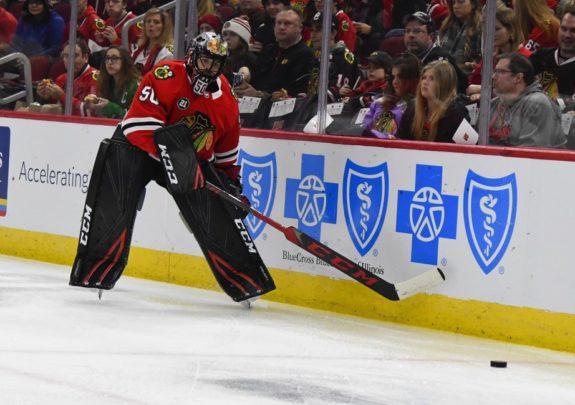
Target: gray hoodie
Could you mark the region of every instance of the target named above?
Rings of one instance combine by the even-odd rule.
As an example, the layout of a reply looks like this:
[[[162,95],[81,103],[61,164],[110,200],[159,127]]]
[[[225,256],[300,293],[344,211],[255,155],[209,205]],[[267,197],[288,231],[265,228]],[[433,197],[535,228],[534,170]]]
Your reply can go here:
[[[491,103],[491,121],[489,127],[490,143],[495,145],[508,146],[564,148],[566,143],[566,138],[561,125],[561,113],[559,107],[548,98],[537,81],[526,87],[524,92],[512,101],[506,102],[497,96]]]

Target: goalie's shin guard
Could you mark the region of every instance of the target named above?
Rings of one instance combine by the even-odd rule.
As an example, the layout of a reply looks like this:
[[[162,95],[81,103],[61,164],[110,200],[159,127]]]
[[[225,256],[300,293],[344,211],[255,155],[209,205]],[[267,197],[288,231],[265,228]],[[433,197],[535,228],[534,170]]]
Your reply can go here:
[[[241,215],[234,207],[230,207],[214,194],[204,188],[188,194],[174,194],[173,196],[184,218],[201,248],[216,279],[223,290],[235,301],[241,301],[264,294],[275,289],[275,285],[271,276],[262,260],[256,247],[242,221]],[[216,184],[223,185],[217,175],[210,173],[211,166],[202,165],[207,180]]]
[[[137,208],[143,195],[143,191],[150,178],[149,164],[150,158],[142,151],[124,141],[113,138],[102,141],[94,165],[82,218],[78,247],[70,278],[70,285],[103,289],[111,289],[122,274],[127,262]]]

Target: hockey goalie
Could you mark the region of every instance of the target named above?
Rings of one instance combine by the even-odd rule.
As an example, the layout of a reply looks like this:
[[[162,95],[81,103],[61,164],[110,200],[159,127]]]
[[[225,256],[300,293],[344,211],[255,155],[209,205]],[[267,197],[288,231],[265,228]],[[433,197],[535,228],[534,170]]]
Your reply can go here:
[[[243,199],[236,163],[239,139],[239,114],[238,105],[229,84],[221,72],[227,56],[227,45],[216,33],[202,33],[193,40],[185,59],[162,62],[145,75],[134,97],[131,107],[111,138],[101,143],[93,169],[83,214],[77,252],[70,278],[70,285],[105,290],[112,289],[120,277],[127,263],[136,213],[143,201],[146,185],[153,180],[167,189],[177,204],[182,218],[195,237],[219,285],[235,301],[246,301],[275,289],[274,282],[242,222],[245,213],[222,200],[203,187],[206,181],[217,185],[229,193]]]

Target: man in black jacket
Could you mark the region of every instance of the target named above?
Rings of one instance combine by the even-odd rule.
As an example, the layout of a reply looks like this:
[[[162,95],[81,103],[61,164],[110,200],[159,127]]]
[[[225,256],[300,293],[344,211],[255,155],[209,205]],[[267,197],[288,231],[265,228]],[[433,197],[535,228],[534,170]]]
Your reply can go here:
[[[434,23],[426,13],[419,11],[405,17],[404,23],[405,28],[404,35],[404,40],[407,50],[417,56],[422,61],[422,67],[435,60],[447,60],[455,69],[458,80],[458,93],[465,94],[468,83],[466,76],[457,65],[453,57],[444,49],[434,43],[434,38],[436,30]]]
[[[246,96],[267,98],[271,96],[272,100],[277,100],[288,97],[297,97],[306,94],[309,80],[314,61],[314,51],[303,42],[301,33],[302,27],[302,17],[295,9],[290,8],[277,13],[274,31],[277,43],[269,45],[263,49],[258,58],[257,67],[253,73],[250,85],[246,81],[234,89],[239,96]]]

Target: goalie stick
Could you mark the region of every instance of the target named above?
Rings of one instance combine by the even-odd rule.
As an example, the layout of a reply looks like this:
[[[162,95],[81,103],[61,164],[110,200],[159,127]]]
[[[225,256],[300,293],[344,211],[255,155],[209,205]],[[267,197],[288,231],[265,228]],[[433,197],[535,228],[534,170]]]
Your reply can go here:
[[[255,216],[283,233],[286,239],[349,276],[377,293],[390,300],[395,301],[403,299],[439,284],[445,280],[445,275],[439,268],[433,269],[407,280],[394,284],[390,283],[367,271],[359,265],[343,256],[332,249],[292,226],[285,227],[234,196],[206,180],[205,187],[220,197],[242,210]]]

